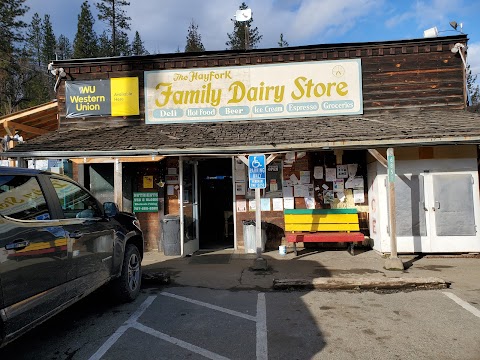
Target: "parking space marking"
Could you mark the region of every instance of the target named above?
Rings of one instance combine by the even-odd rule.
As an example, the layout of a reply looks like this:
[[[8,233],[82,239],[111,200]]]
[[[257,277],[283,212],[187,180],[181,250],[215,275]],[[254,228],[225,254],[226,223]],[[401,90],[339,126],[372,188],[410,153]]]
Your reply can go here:
[[[257,300],[257,315],[256,332],[257,334],[256,349],[257,360],[264,360],[268,359],[268,348],[267,333],[266,310],[266,299],[264,293],[259,293]]]
[[[443,292],[443,294],[444,294],[455,302],[463,308],[471,313],[476,316],[480,318],[480,310],[471,305],[467,302],[458,297],[452,293],[448,292]]]
[[[168,342],[180,347],[201,355],[207,358],[214,360],[229,360],[227,358],[194,345],[160,332],[137,322],[131,326],[141,331]]]
[[[143,313],[153,302],[157,296],[149,296],[140,306],[121,327],[116,330],[110,337],[88,360],[99,360],[115,343],[133,324],[135,324],[138,319]]]
[[[253,316],[242,313],[232,310],[214,305],[181,296],[174,294],[166,292],[161,292],[160,295],[162,295],[170,297],[187,302],[189,302],[203,307],[210,308],[210,309],[222,312],[238,317],[246,319],[252,321],[256,322],[257,318]]]
[[[158,296],[149,296],[121,327],[119,327],[95,353],[88,360],[100,360],[106,353],[129,328],[133,328],[190,351],[196,353],[213,360],[229,360],[227,358],[179,339],[175,338],[139,323],[138,319],[153,302]],[[192,303],[204,307],[248,320],[256,323],[256,354],[258,360],[268,360],[267,326],[266,317],[266,299],[264,293],[259,293],[257,300],[257,315],[253,316],[232,310],[167,292],[160,292],[161,295],[170,297],[175,299]]]

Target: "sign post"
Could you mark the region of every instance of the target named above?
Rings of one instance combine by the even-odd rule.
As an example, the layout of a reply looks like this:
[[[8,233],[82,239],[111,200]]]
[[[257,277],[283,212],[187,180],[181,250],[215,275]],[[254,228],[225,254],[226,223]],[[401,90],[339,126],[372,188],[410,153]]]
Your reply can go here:
[[[395,178],[396,174],[395,169],[395,163],[394,148],[387,148],[387,174],[388,172],[387,181],[388,187],[387,191],[388,205],[388,218],[390,237],[390,244],[391,248],[390,257],[386,262],[385,268],[389,270],[404,270],[403,262],[398,258],[397,251],[396,226],[396,210],[395,187]]]
[[[266,268],[266,264],[262,258],[261,255],[262,250],[261,227],[261,210],[260,189],[266,189],[266,160],[264,154],[253,154],[248,157],[249,177],[249,189],[255,189],[255,199],[256,207],[255,211],[256,227],[256,247],[257,259],[256,263],[265,264],[258,267],[262,268]]]

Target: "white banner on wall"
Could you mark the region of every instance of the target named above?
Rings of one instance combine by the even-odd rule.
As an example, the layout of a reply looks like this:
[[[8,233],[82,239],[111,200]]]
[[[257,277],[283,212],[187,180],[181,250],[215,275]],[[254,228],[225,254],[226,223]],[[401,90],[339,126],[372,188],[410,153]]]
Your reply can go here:
[[[266,65],[149,71],[145,71],[145,119],[147,124],[159,124],[166,123],[247,120],[363,114],[363,108],[361,59],[324,61]]]

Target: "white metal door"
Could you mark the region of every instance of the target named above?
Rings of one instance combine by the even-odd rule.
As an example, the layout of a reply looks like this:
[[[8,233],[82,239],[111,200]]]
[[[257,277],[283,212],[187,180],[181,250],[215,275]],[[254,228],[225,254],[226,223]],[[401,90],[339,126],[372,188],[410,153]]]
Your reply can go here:
[[[181,250],[182,257],[193,253],[199,250],[199,228],[198,197],[198,177],[197,162],[180,158],[179,166],[180,194],[179,198],[180,212],[180,219]]]
[[[425,209],[427,213],[426,220],[426,224],[427,230],[430,234],[428,238],[429,242],[427,252],[471,252],[480,250],[480,240],[477,234],[478,214],[478,174],[469,172],[461,173],[425,173],[425,195],[426,200]]]

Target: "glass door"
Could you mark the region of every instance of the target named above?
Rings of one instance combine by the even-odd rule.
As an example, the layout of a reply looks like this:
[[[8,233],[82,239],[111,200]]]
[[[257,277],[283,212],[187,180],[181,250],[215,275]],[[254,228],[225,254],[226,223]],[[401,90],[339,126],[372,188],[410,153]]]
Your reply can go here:
[[[193,253],[199,249],[199,241],[198,202],[197,180],[198,176],[197,166],[197,162],[183,158],[180,158],[180,200],[180,219],[181,217],[180,226],[182,249],[182,257]]]

